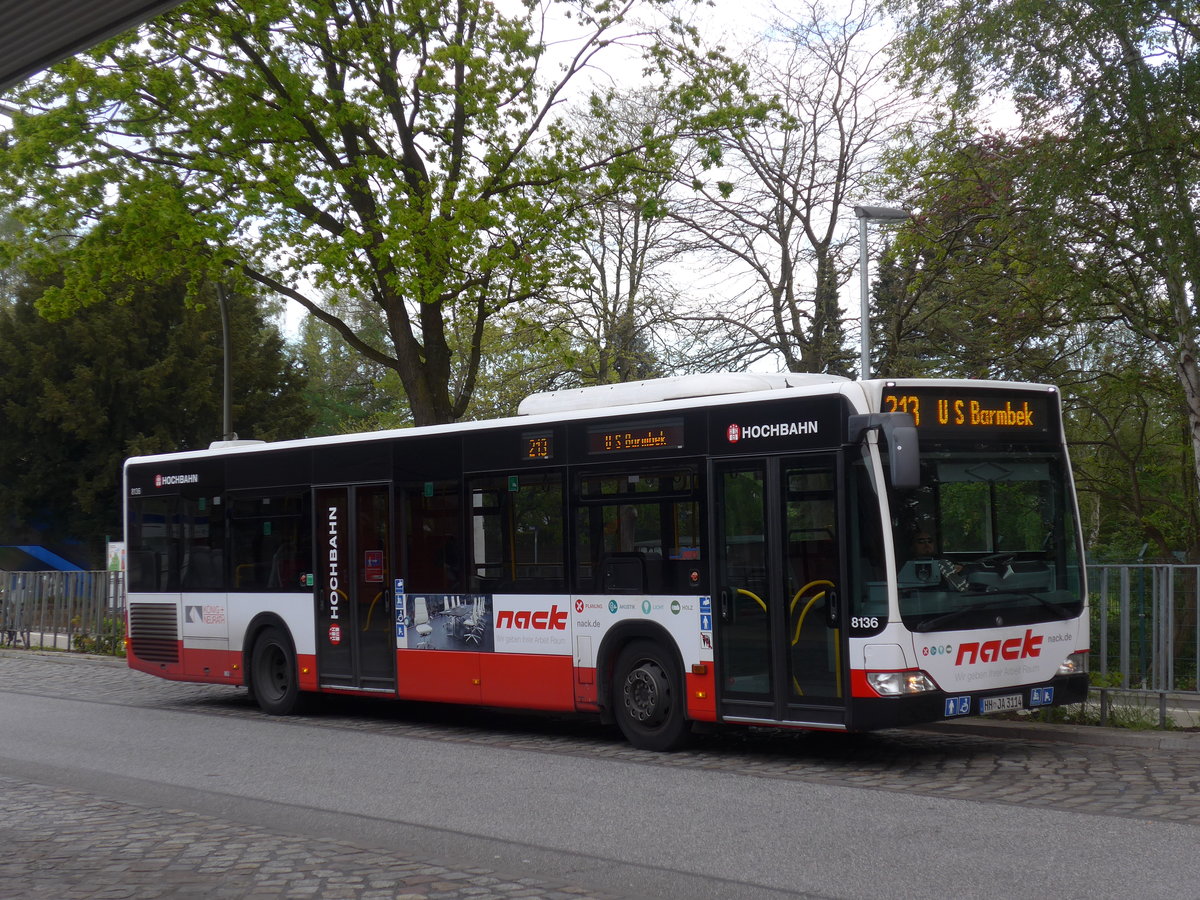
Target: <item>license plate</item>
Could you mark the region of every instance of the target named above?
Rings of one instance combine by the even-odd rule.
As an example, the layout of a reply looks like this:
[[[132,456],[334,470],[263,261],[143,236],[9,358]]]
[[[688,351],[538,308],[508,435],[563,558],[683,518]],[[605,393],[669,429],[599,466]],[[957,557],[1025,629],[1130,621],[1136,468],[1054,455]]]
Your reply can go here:
[[[980,700],[980,711],[983,715],[994,713],[1024,709],[1024,698],[1022,694],[1015,694],[993,697],[985,697]]]

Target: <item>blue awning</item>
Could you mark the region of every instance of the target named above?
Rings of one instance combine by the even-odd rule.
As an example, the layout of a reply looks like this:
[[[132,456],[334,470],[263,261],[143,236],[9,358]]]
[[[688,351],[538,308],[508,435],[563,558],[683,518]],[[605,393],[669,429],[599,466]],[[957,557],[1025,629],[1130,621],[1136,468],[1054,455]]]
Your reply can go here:
[[[83,569],[59,555],[43,547],[34,545],[23,545],[19,546],[0,546],[0,571],[83,571]]]

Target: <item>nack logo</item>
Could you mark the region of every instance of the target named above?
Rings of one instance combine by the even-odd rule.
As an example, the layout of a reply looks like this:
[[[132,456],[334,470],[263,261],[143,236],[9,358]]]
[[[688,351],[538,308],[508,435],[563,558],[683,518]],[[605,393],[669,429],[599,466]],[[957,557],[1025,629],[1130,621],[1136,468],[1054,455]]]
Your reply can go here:
[[[506,610],[497,614],[496,625],[497,629],[505,628],[543,630],[566,630],[568,615],[565,610],[560,610],[555,603],[549,611],[541,611],[533,612],[525,610],[517,611]]]
[[[1042,635],[1034,635],[1031,629],[1027,629],[1024,636],[1001,641],[997,640],[982,642],[966,642],[959,645],[955,666],[980,662],[993,662],[1001,660],[1009,661],[1037,657],[1041,654]]]

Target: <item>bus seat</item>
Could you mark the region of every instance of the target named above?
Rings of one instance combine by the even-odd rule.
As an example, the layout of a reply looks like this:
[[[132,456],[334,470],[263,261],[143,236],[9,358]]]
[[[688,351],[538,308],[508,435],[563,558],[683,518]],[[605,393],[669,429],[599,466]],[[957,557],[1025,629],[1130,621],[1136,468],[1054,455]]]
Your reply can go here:
[[[646,561],[640,552],[626,552],[608,553],[601,558],[599,566],[601,576],[600,593],[626,593],[637,594],[646,592]]]

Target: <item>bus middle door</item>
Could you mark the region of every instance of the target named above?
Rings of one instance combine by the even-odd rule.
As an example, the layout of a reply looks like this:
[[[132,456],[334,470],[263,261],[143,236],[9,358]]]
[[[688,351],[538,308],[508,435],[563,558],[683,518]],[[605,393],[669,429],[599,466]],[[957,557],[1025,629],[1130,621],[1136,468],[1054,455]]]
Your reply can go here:
[[[394,600],[391,594],[390,534],[391,512],[390,487],[385,484],[315,487],[316,611],[318,679],[320,686],[392,693],[396,690],[393,611]]]
[[[831,454],[721,462],[715,467],[714,480],[717,519],[715,605],[720,714],[729,721],[787,722],[839,729],[845,722],[845,683],[838,589],[841,572],[837,515],[837,458]]]

